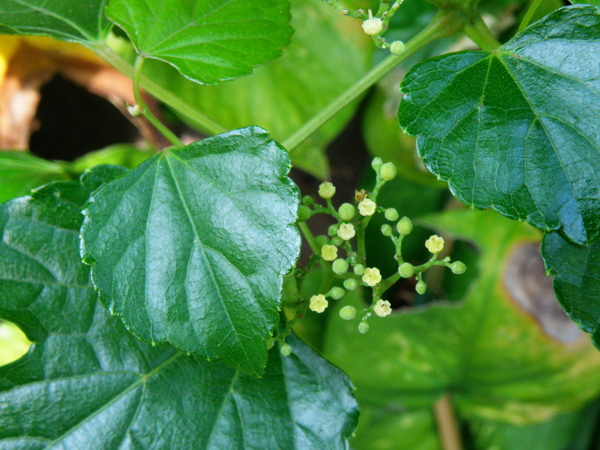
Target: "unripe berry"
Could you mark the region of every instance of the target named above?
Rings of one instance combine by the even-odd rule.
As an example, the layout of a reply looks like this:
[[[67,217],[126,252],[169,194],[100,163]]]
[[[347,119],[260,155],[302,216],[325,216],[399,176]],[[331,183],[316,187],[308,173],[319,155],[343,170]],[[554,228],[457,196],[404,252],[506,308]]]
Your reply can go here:
[[[328,199],[332,198],[335,194],[336,190],[335,186],[332,183],[328,182],[324,182],[320,184],[318,191],[319,196],[324,199]]]
[[[405,216],[398,222],[397,227],[398,232],[403,235],[407,235],[411,233],[413,228],[413,225],[411,219]]]
[[[412,264],[406,262],[404,263],[403,263],[399,266],[398,271],[401,277],[405,278],[409,278],[413,276],[415,272],[414,267]]]
[[[339,215],[342,220],[347,222],[351,220],[354,217],[355,213],[355,208],[352,204],[348,203],[343,203],[340,207],[338,211]]]
[[[419,281],[418,281],[415,288],[417,293],[421,295],[425,294],[427,290],[427,285],[421,280]]]
[[[348,270],[348,262],[344,259],[339,258],[334,261],[332,265],[332,269],[334,273],[338,275],[342,275],[346,273]]]
[[[454,261],[456,262],[452,263],[450,267],[452,272],[455,274],[463,274],[466,270],[466,266],[463,262],[459,261]]]
[[[280,349],[280,353],[284,356],[286,357],[290,355],[292,351],[291,347],[289,344],[285,344],[285,343],[281,345]]]
[[[390,162],[383,164],[380,170],[380,174],[381,178],[387,181],[391,181],[395,178],[397,174],[397,169],[396,167],[393,163]]]
[[[307,195],[302,198],[302,202],[303,204],[308,206],[312,206],[315,204],[314,200],[311,196]]]
[[[399,216],[398,211],[394,208],[387,208],[384,214],[386,219],[390,221],[394,221],[398,220]]]
[[[365,271],[365,267],[364,266],[360,264],[356,264],[353,269],[353,272],[357,275],[363,275]]]
[[[298,210],[298,221],[303,222],[307,220],[311,217],[312,213],[311,209],[307,206],[303,205],[301,205]]]
[[[366,322],[360,322],[358,326],[358,331],[362,334],[364,334],[368,332],[369,328],[369,324]]]
[[[337,233],[339,229],[339,225],[335,224],[330,226],[329,225],[328,231],[328,235],[331,236],[335,236]]]
[[[400,55],[406,52],[406,46],[404,42],[399,40],[398,41],[394,41],[390,46],[390,52],[395,55]]]
[[[358,287],[358,283],[356,279],[352,278],[348,278],[343,281],[343,285],[345,289],[352,291],[356,289]]]
[[[335,300],[341,299],[345,294],[345,290],[343,288],[339,287],[332,287],[327,295],[328,296]]]
[[[353,320],[356,316],[356,308],[350,305],[347,305],[342,308],[339,312],[340,317],[345,320]]]
[[[372,160],[371,165],[374,170],[378,174],[381,167],[383,165],[383,161],[380,157],[376,157]]]
[[[381,232],[383,235],[388,237],[393,235],[393,231],[392,227],[388,224],[385,224],[381,226]]]

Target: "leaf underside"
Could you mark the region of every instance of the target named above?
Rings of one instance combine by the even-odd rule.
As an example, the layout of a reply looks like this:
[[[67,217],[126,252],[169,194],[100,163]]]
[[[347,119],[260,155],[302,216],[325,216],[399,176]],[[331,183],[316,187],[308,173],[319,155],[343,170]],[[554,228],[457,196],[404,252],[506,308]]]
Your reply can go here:
[[[562,229],[569,239],[582,243],[600,238],[600,180],[596,175],[600,170],[600,71],[600,10],[594,6],[580,5],[560,9],[528,28],[496,51],[472,51],[446,55],[426,61],[413,68],[400,87],[406,95],[399,109],[400,124],[410,134],[419,135],[417,145],[427,167],[440,178],[448,181],[453,192],[464,203],[477,208],[493,208],[509,217],[527,221],[544,230]]]
[[[209,359],[220,357],[234,367],[251,374],[261,375],[267,358],[265,342],[277,323],[283,275],[291,269],[299,254],[300,238],[294,225],[299,199],[298,189],[286,175],[290,168],[289,157],[286,151],[271,140],[266,132],[258,128],[246,128],[205,140],[178,150],[168,150],[152,158],[92,196],[82,231],[84,261],[93,264],[92,277],[103,301],[113,314],[120,316],[128,329],[139,338],[152,343],[169,342],[185,352],[193,352]]]

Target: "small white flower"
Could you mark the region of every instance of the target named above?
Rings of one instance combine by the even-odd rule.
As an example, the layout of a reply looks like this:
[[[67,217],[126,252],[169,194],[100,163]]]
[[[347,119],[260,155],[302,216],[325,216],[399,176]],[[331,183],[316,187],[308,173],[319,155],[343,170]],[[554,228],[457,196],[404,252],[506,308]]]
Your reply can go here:
[[[309,308],[313,311],[318,313],[322,313],[327,308],[328,304],[328,302],[323,294],[319,294],[317,295],[313,295],[310,300]]]
[[[365,282],[368,286],[372,287],[374,286],[381,281],[382,277],[378,268],[366,268],[362,277],[363,282]]]
[[[363,30],[366,34],[371,36],[379,34],[383,28],[383,21],[379,18],[373,18],[371,9],[369,12],[369,19],[365,20],[362,25]]]
[[[370,216],[374,214],[376,210],[376,203],[371,200],[367,198],[364,199],[358,204],[358,208],[361,215],[366,216]]]
[[[339,226],[338,232],[337,230],[337,235],[344,240],[348,240],[352,239],[355,235],[356,233],[353,225],[348,223],[344,223]]]
[[[392,313],[391,305],[389,301],[380,299],[376,303],[374,307],[374,311],[376,315],[380,317],[384,317]]]
[[[335,194],[336,190],[335,186],[332,183],[328,182],[324,182],[320,184],[318,191],[319,196],[324,199],[328,199],[332,198]]]
[[[432,235],[425,243],[425,245],[429,252],[436,254],[442,251],[444,247],[444,239],[441,237],[437,235]]]

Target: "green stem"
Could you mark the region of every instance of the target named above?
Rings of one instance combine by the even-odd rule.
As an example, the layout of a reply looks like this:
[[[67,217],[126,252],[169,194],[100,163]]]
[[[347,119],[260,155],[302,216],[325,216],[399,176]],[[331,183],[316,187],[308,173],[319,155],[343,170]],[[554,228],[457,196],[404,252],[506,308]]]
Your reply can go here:
[[[526,28],[529,24],[537,9],[540,5],[541,4],[541,0],[534,0],[531,4],[528,10],[522,20],[517,31],[517,35],[519,33]]]
[[[135,62],[133,76],[133,87],[134,95],[137,105],[141,110],[140,114],[144,116],[157,130],[175,146],[180,147],[184,147],[183,142],[153,115],[147,106],[142,96],[140,86],[140,78],[143,64],[145,60],[144,56],[138,55]]]
[[[229,130],[222,126],[192,107],[184,100],[141,74],[140,79],[140,84],[147,92],[160,101],[174,109],[194,122],[204,132],[211,135],[223,133]],[[133,78],[134,69],[132,65],[126,61],[107,46],[104,45],[93,50],[104,60],[119,71],[129,77]]]
[[[314,254],[320,256],[321,250],[318,246],[312,233],[306,222],[298,222],[297,225],[299,229],[305,238]]]
[[[469,17],[469,22],[465,24],[464,29],[465,34],[483,50],[495,50],[501,46],[500,42],[495,38],[479,14],[475,13]]]
[[[460,29],[463,23],[459,15],[452,11],[440,11],[428,26],[406,44],[406,52],[401,55],[390,55],[356,83],[341,94],[327,106],[284,141],[282,145],[290,152],[294,150],[323,125],[349,104],[356,99],[386,74],[421,48],[436,39],[453,34]]]

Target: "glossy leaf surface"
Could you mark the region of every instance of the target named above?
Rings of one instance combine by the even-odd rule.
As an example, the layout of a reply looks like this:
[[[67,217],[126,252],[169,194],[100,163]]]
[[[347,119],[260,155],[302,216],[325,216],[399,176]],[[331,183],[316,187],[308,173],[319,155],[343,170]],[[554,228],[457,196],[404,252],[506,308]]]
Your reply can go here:
[[[446,55],[423,62],[411,70],[401,85],[406,95],[399,109],[400,124],[407,132],[418,135],[418,150],[428,168],[443,180],[447,180],[455,195],[466,204],[479,208],[491,207],[509,217],[525,220],[544,230],[562,229],[569,238],[580,243],[600,237],[600,182],[596,174],[600,172],[600,130],[597,119],[600,115],[600,98],[598,79],[600,60],[600,11],[592,6],[580,5],[560,9],[530,27],[494,52],[474,51]]]
[[[92,45],[105,39],[112,25],[104,15],[104,8],[109,0],[7,0],[3,0],[0,5],[0,33],[5,34],[18,34],[50,36],[62,40],[76,42],[88,46]]]
[[[139,53],[145,57],[158,59],[172,65],[187,78],[205,84],[210,84],[250,74],[253,68],[276,58],[281,54],[281,49],[288,44],[292,31],[289,25],[289,4],[287,0],[190,0],[183,2],[179,0],[112,0],[107,9],[108,17],[126,31]]]
[[[267,358],[265,342],[277,323],[281,295],[282,275],[289,271],[298,257],[300,242],[298,232],[294,225],[299,199],[297,188],[286,175],[290,168],[289,155],[260,128],[246,128],[208,139],[177,150],[168,150],[148,160],[129,173],[92,196],[82,231],[84,260],[93,264],[92,275],[103,301],[115,315],[120,316],[129,330],[141,339],[157,343],[168,341],[185,352],[194,352],[209,359],[221,357],[230,364],[248,373],[261,375]]]
[[[346,448],[345,438],[351,434],[357,422],[357,407],[348,378],[291,335],[289,341],[293,349],[291,357],[283,358],[276,347],[272,350],[263,379],[242,374],[220,362],[208,362],[184,354],[167,345],[155,347],[136,340],[97,300],[97,294],[89,280],[89,267],[80,262],[78,232],[83,217],[80,210],[90,192],[77,183],[58,183],[37,191],[33,197],[20,198],[0,206],[0,233],[5,239],[0,245],[0,317],[9,319],[19,325],[34,343],[29,353],[21,359],[0,369],[0,447],[15,448],[215,448]]]

